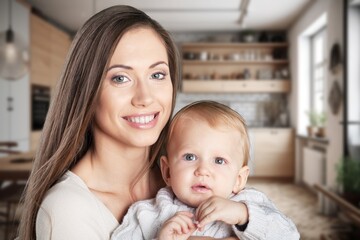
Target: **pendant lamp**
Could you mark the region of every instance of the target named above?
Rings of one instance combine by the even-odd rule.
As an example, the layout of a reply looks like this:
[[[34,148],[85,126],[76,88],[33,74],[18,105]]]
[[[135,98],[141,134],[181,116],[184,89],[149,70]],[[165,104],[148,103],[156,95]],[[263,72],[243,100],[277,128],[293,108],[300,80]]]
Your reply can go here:
[[[8,80],[15,80],[19,79],[25,75],[28,71],[28,62],[29,58],[26,49],[19,38],[16,36],[14,31],[12,30],[11,23],[12,12],[11,3],[12,0],[9,0],[9,10],[8,14],[9,18],[9,26],[5,34],[1,34],[0,51],[0,78]]]

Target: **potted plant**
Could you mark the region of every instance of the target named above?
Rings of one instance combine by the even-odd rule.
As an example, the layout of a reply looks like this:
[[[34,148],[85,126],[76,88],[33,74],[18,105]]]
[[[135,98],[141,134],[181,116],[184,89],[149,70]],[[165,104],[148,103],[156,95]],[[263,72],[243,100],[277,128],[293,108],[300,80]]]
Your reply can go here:
[[[357,207],[360,207],[360,159],[356,159],[349,157],[345,157],[336,165],[337,173],[337,181],[340,187],[340,192],[344,199],[353,204]]]
[[[316,115],[317,129],[316,136],[319,137],[325,137],[325,128],[326,116],[324,112],[322,112],[317,114]]]
[[[311,111],[307,112],[307,114],[309,118],[309,126],[307,126],[307,130],[308,136],[315,136],[317,124],[317,113],[314,111]]]
[[[307,131],[309,136],[324,137],[325,137],[325,128],[326,116],[324,112],[319,113],[316,111],[308,111],[307,114],[309,118],[309,126],[307,127]]]

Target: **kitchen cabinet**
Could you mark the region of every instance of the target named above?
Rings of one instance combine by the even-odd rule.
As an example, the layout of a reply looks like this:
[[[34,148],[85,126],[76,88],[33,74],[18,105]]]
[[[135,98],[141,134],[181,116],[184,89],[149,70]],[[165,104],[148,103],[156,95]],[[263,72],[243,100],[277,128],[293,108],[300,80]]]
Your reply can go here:
[[[252,166],[254,168],[252,172],[254,177],[265,177],[294,178],[294,154],[295,136],[294,129],[290,128],[260,128],[258,129],[250,129],[251,135],[253,153]]]
[[[249,80],[245,81],[233,80],[216,80],[212,81],[202,80],[183,80],[182,85],[182,91],[185,92],[201,93],[204,92],[236,92],[259,93],[269,93],[290,92],[290,81],[282,80]]]
[[[27,151],[29,148],[30,120],[30,106],[29,101],[30,97],[29,92],[29,78],[26,76],[22,78],[15,81],[9,81],[0,79],[0,141],[12,141],[17,143],[17,147],[12,147],[11,150]]]
[[[37,85],[41,87],[50,87],[50,91],[53,91],[61,74],[69,48],[71,44],[71,39],[69,35],[33,13],[30,17],[31,39],[31,57],[30,80],[32,85]],[[35,150],[39,142],[41,131],[31,131],[31,144],[30,149]]]
[[[70,36],[36,15],[32,14],[31,19],[31,83],[46,86],[50,86],[53,90],[56,84],[56,83],[60,76],[68,50],[70,46],[71,42]]]
[[[182,64],[182,73],[183,77],[182,84],[182,92],[253,92],[286,93],[290,91],[290,79],[288,67],[287,52],[287,43],[184,43],[181,48],[183,57]]]

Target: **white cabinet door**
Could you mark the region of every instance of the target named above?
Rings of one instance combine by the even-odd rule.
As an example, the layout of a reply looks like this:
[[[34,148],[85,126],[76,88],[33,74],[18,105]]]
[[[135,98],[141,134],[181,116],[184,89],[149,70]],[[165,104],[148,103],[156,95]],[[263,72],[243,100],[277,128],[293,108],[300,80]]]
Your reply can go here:
[[[4,80],[0,78],[0,141],[8,141],[10,137],[10,131],[9,127],[10,117],[10,112],[8,111],[9,105],[8,99],[9,95],[9,89],[10,85],[9,82]]]
[[[11,140],[17,141],[18,140],[22,140],[29,139],[30,131],[30,91],[29,76],[26,76],[21,79],[11,82],[11,88],[12,106],[13,110],[10,113],[10,121],[9,125],[11,136]]]
[[[18,147],[12,148],[13,150],[28,151],[29,149],[30,125],[30,94],[29,77],[25,76],[19,80],[13,81],[8,81],[0,78],[0,111],[1,115],[0,120],[0,141],[13,141],[18,142]]]
[[[15,141],[18,143],[18,147],[12,150],[29,151],[30,123],[30,82],[29,73],[20,79],[14,81],[10,81],[0,78],[0,141]],[[29,20],[30,12],[29,8],[16,1],[12,1],[12,27],[14,31],[15,37],[21,39],[21,41],[25,46],[29,47]],[[0,1],[0,11],[1,15],[0,20],[0,30],[4,30],[8,28],[8,5],[8,1]]]

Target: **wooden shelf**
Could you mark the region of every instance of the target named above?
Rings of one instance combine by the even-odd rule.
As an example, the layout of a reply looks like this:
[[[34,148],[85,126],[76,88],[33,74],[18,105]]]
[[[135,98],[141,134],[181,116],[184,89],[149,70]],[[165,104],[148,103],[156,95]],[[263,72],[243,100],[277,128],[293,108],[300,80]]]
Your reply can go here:
[[[250,48],[254,47],[255,48],[263,48],[261,47],[267,48],[286,47],[288,47],[288,43],[284,42],[276,42],[278,43],[272,42],[265,42],[243,43],[238,43],[240,42],[234,43],[214,43],[202,42],[198,42],[196,43],[182,43],[183,47],[190,48],[203,48],[201,47],[208,49],[212,47],[217,48],[234,48],[239,47]]]
[[[277,78],[288,78],[288,74],[283,74],[283,71],[288,71],[289,60],[285,58],[288,44],[284,42],[278,43],[198,43],[186,43],[182,44],[182,50],[185,59],[182,62],[182,73],[185,78],[182,82],[182,92],[212,92],[216,93],[221,92],[276,93],[286,93],[290,91],[290,80],[273,80],[273,76],[277,76]],[[237,80],[242,78],[260,78],[258,79],[270,78],[271,80]],[[199,79],[208,79],[210,78],[221,78],[218,80],[196,80]],[[280,54],[275,51],[280,49]],[[236,78],[231,80],[224,79]]]
[[[275,93],[285,93],[290,92],[290,81],[286,80],[182,80],[182,91],[185,92],[201,93],[210,92],[216,93],[223,92],[241,92],[262,93],[266,92]]]

